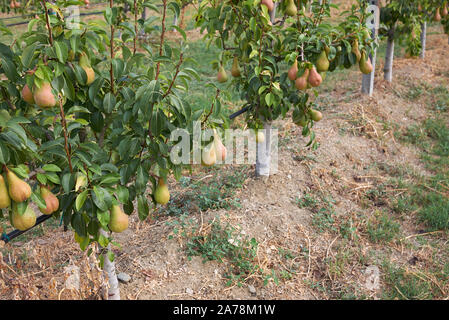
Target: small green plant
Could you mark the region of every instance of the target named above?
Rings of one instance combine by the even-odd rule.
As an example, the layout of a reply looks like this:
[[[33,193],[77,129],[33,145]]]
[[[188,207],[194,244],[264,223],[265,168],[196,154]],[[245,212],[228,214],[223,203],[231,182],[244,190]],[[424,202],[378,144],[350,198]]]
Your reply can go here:
[[[191,237],[187,242],[186,249],[188,257],[197,256],[201,256],[204,262],[211,261],[228,262],[228,269],[225,276],[228,280],[227,285],[235,283],[240,286],[248,276],[255,273],[262,272],[261,268],[256,264],[256,260],[258,243],[254,237],[250,239],[241,233],[234,227],[229,224],[222,225],[219,220],[215,220],[210,227],[210,231],[205,234],[198,234]]]
[[[371,241],[376,243],[381,242],[389,242],[393,240],[400,231],[400,224],[390,218],[388,214],[384,213],[379,216],[373,221],[368,221],[367,230],[369,237]]]

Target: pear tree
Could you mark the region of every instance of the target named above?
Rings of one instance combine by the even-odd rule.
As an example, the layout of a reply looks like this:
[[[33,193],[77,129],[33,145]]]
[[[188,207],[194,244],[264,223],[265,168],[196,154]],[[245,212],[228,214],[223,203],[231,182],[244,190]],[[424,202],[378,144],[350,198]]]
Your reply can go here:
[[[302,135],[310,138],[307,146],[314,148],[318,147],[313,130],[314,123],[323,117],[313,97],[318,94],[315,88],[325,81],[327,72],[349,68],[357,64],[363,73],[370,73],[373,69],[369,56],[377,44],[366,27],[366,19],[370,15],[367,11],[367,2],[360,0],[357,5],[353,5],[340,24],[330,23],[331,8],[336,6],[327,0],[311,2],[311,14],[306,13],[307,0],[286,0],[275,2],[271,0],[220,1],[214,0],[203,0],[196,16],[197,26],[206,32],[205,40],[221,49],[220,53],[213,67],[217,70],[217,82],[229,83],[228,87],[237,92],[243,102],[242,110],[237,114],[243,114],[248,127],[257,131],[265,132],[265,136],[257,145],[256,175],[269,177],[270,129],[273,121],[291,114],[294,123],[302,128]],[[231,64],[231,72],[229,77],[227,69]]]
[[[191,80],[198,77],[196,71],[185,64],[191,59],[186,54],[185,31],[176,27],[184,38],[181,42],[168,42],[165,33],[171,27],[166,20],[169,10],[179,14],[180,7],[176,1],[162,0],[162,6],[157,6],[160,2],[134,0],[129,8],[132,18],[125,15],[123,0],[109,1],[102,17],[87,23],[69,21],[64,14],[67,6],[83,6],[85,2],[76,0],[50,2],[41,0],[42,13],[30,21],[24,33],[19,35],[4,27],[0,27],[0,32],[11,42],[0,42],[0,165],[0,219],[9,220],[12,227],[23,232],[50,217],[60,219],[65,227],[74,229],[74,240],[90,254],[96,250],[109,280],[109,299],[120,299],[111,244],[114,232],[122,232],[129,226],[129,216],[135,212],[141,220],[146,219],[155,205],[168,203],[170,196],[166,182],[169,175],[179,179],[184,168],[189,168],[191,164],[173,163],[169,152],[176,142],[170,139],[171,131],[177,128],[184,128],[191,133],[193,121],[201,121],[205,127],[209,125],[210,106],[194,106],[183,100]],[[143,30],[158,38],[157,44],[139,43],[137,36]],[[138,18],[145,7],[155,14],[147,20]],[[42,213],[37,220],[34,208],[38,208]]]

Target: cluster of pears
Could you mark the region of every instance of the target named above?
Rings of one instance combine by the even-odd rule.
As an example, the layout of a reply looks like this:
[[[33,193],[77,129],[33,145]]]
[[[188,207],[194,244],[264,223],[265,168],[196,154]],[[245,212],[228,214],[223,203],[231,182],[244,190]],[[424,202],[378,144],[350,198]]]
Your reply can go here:
[[[358,62],[360,71],[364,74],[370,74],[373,70],[373,65],[372,65],[370,57],[367,57],[365,51],[360,52],[359,47],[359,43],[357,39],[355,39],[352,43],[352,52],[354,53],[356,57],[356,61]],[[364,38],[370,37],[369,36],[369,32],[368,35],[364,34]],[[366,28],[363,32],[368,32]]]
[[[55,106],[57,101],[52,91],[51,83],[47,82],[43,82],[40,87],[34,86],[33,91],[29,88],[27,84],[25,84],[22,90],[21,94],[24,101],[30,104],[35,104],[41,108],[51,108]]]
[[[214,128],[213,133],[214,137],[214,141],[207,146],[202,150],[202,164],[205,166],[210,166],[214,165],[217,161],[217,159],[219,159],[224,162],[226,158],[227,153],[227,149],[226,148],[223,144],[216,130]]]
[[[448,15],[448,10],[446,2],[442,8],[438,7],[436,8],[435,13],[433,17],[433,20],[437,22],[441,21],[442,17],[444,17]],[[441,13],[440,14],[440,9],[441,11]]]
[[[295,87],[299,90],[305,90],[312,87],[318,87],[322,82],[326,74],[326,72],[329,68],[329,62],[326,51],[324,49],[320,54],[315,64],[305,68],[305,70],[301,77],[297,77],[298,69],[298,64],[296,59],[294,63],[291,67],[288,72],[288,77],[291,81],[295,81]]]
[[[241,75],[241,73],[239,63],[237,56],[234,56],[233,61],[233,63],[231,69],[231,75],[234,77],[240,77]],[[228,76],[222,64],[220,64],[219,69],[217,75],[217,79],[219,83],[222,83],[227,82],[228,78]]]
[[[1,174],[0,177],[0,209],[11,207],[11,199],[16,203],[20,203],[25,201],[30,197],[32,192],[29,184],[17,177],[15,173],[7,168],[6,169],[6,179],[9,187],[6,186],[5,180]],[[25,210],[23,214],[18,213],[17,205],[13,204],[12,208],[11,221],[14,227],[22,231],[26,230],[34,226],[36,220],[36,216],[33,210],[28,205]],[[45,186],[41,186],[40,193],[46,204],[46,208],[40,208],[40,211],[44,214],[49,215],[59,209],[59,202],[56,196]]]
[[[10,3],[10,7],[11,9],[20,8],[21,6],[20,2],[19,2],[12,0]]]

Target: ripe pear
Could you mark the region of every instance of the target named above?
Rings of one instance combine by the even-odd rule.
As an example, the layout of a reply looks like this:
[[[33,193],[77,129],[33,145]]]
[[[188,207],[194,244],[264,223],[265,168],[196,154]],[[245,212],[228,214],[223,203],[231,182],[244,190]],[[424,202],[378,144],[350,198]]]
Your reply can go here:
[[[370,74],[373,70],[373,66],[372,66],[370,58],[365,56],[367,55],[365,53],[364,51],[361,56],[361,58],[359,64],[360,71],[364,74]]]
[[[119,205],[113,205],[110,211],[109,229],[113,232],[119,233],[122,232],[128,228],[129,220],[128,215],[125,214],[122,210]]]
[[[12,1],[10,3],[10,8],[13,9],[15,8],[15,3],[16,2]]]
[[[11,201],[5,181],[2,175],[0,175],[0,209],[3,209],[8,207],[11,205]]]
[[[264,131],[257,131],[256,136],[256,142],[259,143],[263,143],[265,140],[265,136],[263,132]]]
[[[217,159],[217,157],[214,145],[213,144],[209,144],[211,145],[205,147],[202,152],[202,164],[205,166],[211,166],[215,164]]]
[[[441,16],[444,17],[448,15],[448,11],[447,4],[444,4],[444,5],[441,12]]]
[[[28,205],[25,211],[22,215],[17,211],[17,207],[13,205],[11,220],[13,227],[21,231],[24,231],[34,226],[36,222],[36,216],[34,211]]]
[[[216,156],[216,158],[222,160],[220,161],[225,161],[226,157],[227,150],[225,146],[223,144],[215,129],[214,130],[214,144]]]
[[[87,53],[82,52],[80,55],[80,65],[84,70],[86,72],[87,78],[86,85],[89,85],[94,81],[95,77],[95,73],[93,69],[91,68],[90,63],[86,54]]]
[[[352,45],[352,52],[356,55],[357,61],[358,62],[359,62],[361,58],[361,54],[359,48],[359,44],[357,39],[355,39]]]
[[[15,8],[20,8],[21,6],[20,2],[14,1],[15,5]]]
[[[217,75],[217,79],[219,83],[223,83],[227,81],[228,79],[227,73],[222,65],[220,65],[219,70]]]
[[[17,177],[15,173],[12,171],[7,169],[6,176],[9,187],[9,194],[12,200],[16,202],[22,202],[29,198],[31,195],[31,188],[29,184]]]
[[[307,79],[309,75],[309,69],[305,69],[305,70],[304,74],[300,77],[296,79],[295,83],[295,87],[299,90],[303,90],[307,89],[307,85],[308,85]]]
[[[289,16],[295,16],[297,13],[297,8],[293,0],[287,0],[288,2],[285,10],[285,14],[287,14]]]
[[[55,97],[52,92],[52,88],[50,83],[46,82],[44,82],[40,88],[34,88],[34,90],[33,97],[35,102],[39,107],[44,108],[50,108],[55,106],[56,105],[56,101]]]
[[[40,193],[46,204],[46,208],[45,209],[39,208],[40,211],[44,214],[48,215],[58,210],[59,206],[59,201],[57,197],[46,187],[45,186],[41,186]]]
[[[170,194],[167,186],[163,178],[159,178],[157,187],[156,188],[154,192],[154,196],[155,200],[158,204],[164,205],[168,203],[170,199]]]
[[[34,104],[35,103],[32,92],[31,91],[27,84],[25,84],[23,88],[21,93],[22,95],[22,99],[26,102],[30,104]]]
[[[234,56],[233,63],[231,70],[231,75],[234,77],[240,77],[241,74],[239,66],[238,59],[239,58],[235,57]]]
[[[433,20],[437,22],[440,21],[441,21],[440,8],[437,8],[435,12],[435,14],[433,18]]]
[[[327,71],[329,68],[329,61],[327,57],[326,52],[324,49],[320,54],[316,62],[316,68],[318,72],[320,72]]]
[[[312,109],[310,112],[310,115],[312,120],[317,122],[321,120],[323,117],[322,113],[320,111]]]
[[[297,60],[295,58],[295,61],[293,65],[290,68],[288,72],[288,78],[293,81],[295,81],[297,77],[298,68],[297,64]]]
[[[322,78],[320,74],[317,71],[315,67],[312,67],[310,70],[308,78],[308,83],[313,87],[318,87],[322,82]]]
[[[274,8],[274,4],[272,0],[262,0],[261,3],[261,4],[266,6],[269,12],[271,12]]]

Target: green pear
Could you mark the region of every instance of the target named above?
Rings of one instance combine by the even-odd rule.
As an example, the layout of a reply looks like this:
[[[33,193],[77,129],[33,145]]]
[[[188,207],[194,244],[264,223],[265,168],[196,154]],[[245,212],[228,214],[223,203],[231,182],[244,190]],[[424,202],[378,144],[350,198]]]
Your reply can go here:
[[[256,143],[263,143],[265,140],[265,136],[263,132],[264,131],[260,131],[258,130],[256,134]]]
[[[12,214],[11,219],[13,227],[21,231],[24,231],[34,226],[36,222],[36,216],[34,211],[28,206],[23,214],[20,214],[17,210],[17,206],[13,206]]]
[[[359,68],[362,73],[365,74],[370,74],[373,70],[373,66],[372,66],[370,58],[366,56],[365,52],[362,52],[361,57],[359,64]]]
[[[320,54],[316,62],[316,68],[318,72],[320,72],[327,71],[329,68],[329,61],[326,54],[325,50],[323,50]]]
[[[168,203],[170,199],[170,194],[167,186],[163,178],[159,178],[158,183],[154,192],[154,196],[155,200],[158,204],[164,205]]]
[[[293,0],[287,0],[288,2],[285,10],[285,14],[287,14],[289,16],[295,16],[297,13],[297,8]]]
[[[6,169],[7,173],[6,174],[7,181],[9,186],[9,194],[12,200],[16,202],[22,202],[29,198],[31,195],[31,188],[29,184],[22,180],[17,177],[14,172],[8,169]]]
[[[321,120],[323,117],[322,113],[319,111],[313,109],[311,110],[310,111],[310,116],[312,120],[317,122]]]
[[[228,79],[227,73],[222,65],[220,65],[219,70],[217,75],[217,79],[219,83],[223,83],[227,81]]]
[[[128,215],[125,214],[122,210],[119,205],[113,205],[110,211],[109,229],[113,232],[119,233],[122,232],[128,228],[129,220]]]
[[[233,63],[231,70],[231,75],[234,77],[240,77],[241,74],[239,66],[238,59],[239,58],[235,57],[234,56]]]
[[[2,175],[0,175],[0,209],[3,209],[8,207],[11,205],[11,201],[5,181]]]

